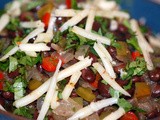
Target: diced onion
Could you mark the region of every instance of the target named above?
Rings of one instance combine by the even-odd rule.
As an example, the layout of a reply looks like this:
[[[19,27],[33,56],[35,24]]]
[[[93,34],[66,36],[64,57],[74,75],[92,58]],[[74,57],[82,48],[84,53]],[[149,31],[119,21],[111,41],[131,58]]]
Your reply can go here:
[[[96,41],[100,42],[107,45],[111,45],[109,44],[111,43],[109,39],[103,36],[101,36],[97,34],[93,33],[89,31],[87,31],[79,27],[75,26],[72,28],[72,32],[73,32],[86,38]]]
[[[117,120],[122,116],[125,114],[125,110],[121,107],[119,107],[119,109],[113,112],[104,118],[103,120]]]
[[[89,10],[85,9],[87,10],[84,10],[80,12],[75,16],[70,19],[66,22],[60,27],[60,31],[62,32],[67,29],[69,28],[67,27],[71,27],[75,25],[81,21],[83,19],[89,14]]]
[[[115,80],[116,79],[112,79],[107,72],[103,67],[103,66],[98,63],[93,63],[93,66],[98,72],[107,83],[116,90],[127,96],[130,96],[130,94],[119,85]]]
[[[62,62],[60,59],[57,65],[56,70],[51,80],[50,81],[49,89],[48,90],[46,95],[42,106],[38,117],[37,120],[43,120],[48,110],[51,103],[52,97],[54,94],[56,86],[58,74],[59,70],[61,66]]]
[[[78,48],[79,49],[75,52],[75,56],[74,57],[79,60],[79,56],[85,56],[89,48],[89,46],[87,45],[82,45],[82,46]]]
[[[65,100],[67,100],[69,97],[72,91],[75,86],[75,85],[79,79],[81,75],[81,72],[80,71],[76,71],[71,77],[70,81],[68,83],[65,87],[62,93],[62,98]]]
[[[7,14],[3,14],[0,19],[0,34],[1,32],[6,26],[9,22],[10,20],[10,16]]]
[[[26,28],[31,28],[44,27],[44,23],[41,22],[41,20],[37,20],[39,21],[34,21],[26,22],[22,22],[20,23],[21,27]]]
[[[49,51],[50,50],[50,46],[49,48],[46,44],[42,43],[39,43],[35,44],[27,43],[29,44],[21,44],[19,45],[19,49],[22,51],[33,51],[37,52],[44,51]]]

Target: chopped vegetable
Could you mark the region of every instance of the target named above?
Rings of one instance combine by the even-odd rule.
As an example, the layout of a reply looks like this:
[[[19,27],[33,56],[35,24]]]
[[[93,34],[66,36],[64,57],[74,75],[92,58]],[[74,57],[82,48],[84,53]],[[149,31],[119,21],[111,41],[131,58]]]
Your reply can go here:
[[[96,75],[96,78],[94,82],[93,82],[89,84],[95,88],[98,88],[98,82],[101,78],[100,74],[98,72]]]
[[[86,101],[91,102],[95,99],[95,95],[93,94],[91,89],[89,88],[79,87],[76,89],[76,93],[81,97],[86,100]]]
[[[71,0],[65,0],[66,5],[69,10],[71,7]]]
[[[49,72],[54,72],[56,69],[56,67],[58,63],[58,58],[56,57],[44,57],[42,60],[42,65],[43,69],[44,69]]]
[[[34,79],[32,80],[30,80],[29,83],[28,88],[32,91],[36,89],[42,85],[42,82]]]
[[[133,52],[132,53],[132,59],[135,60],[136,60],[136,58],[141,56],[140,52],[136,51],[135,51]]]
[[[122,120],[139,120],[137,116],[134,114],[136,113],[134,113],[130,111],[128,112],[119,119]]]
[[[48,27],[49,22],[51,15],[51,14],[47,12],[47,13],[44,14],[42,18],[42,21],[45,25],[45,27]]]
[[[26,28],[31,28],[44,27],[44,25],[39,19],[38,21],[24,22],[22,22],[20,23],[21,27]]]
[[[18,60],[14,57],[9,57],[9,72],[15,71],[16,70],[18,66],[17,67],[18,63]]]
[[[3,80],[4,78],[4,76],[3,72],[0,71],[0,80]]]
[[[149,86],[150,85],[146,85],[148,84],[144,82],[136,82],[135,85],[135,90],[134,97],[139,98],[147,96],[150,96],[151,94],[151,90]],[[143,89],[142,90],[142,88],[143,88]]]

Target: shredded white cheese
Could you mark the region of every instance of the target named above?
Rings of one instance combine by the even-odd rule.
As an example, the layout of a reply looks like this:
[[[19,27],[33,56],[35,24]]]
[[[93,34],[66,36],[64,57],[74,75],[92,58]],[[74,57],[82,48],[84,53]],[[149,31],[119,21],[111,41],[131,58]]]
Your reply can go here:
[[[96,12],[96,16],[98,16],[112,19],[114,18],[118,18],[129,19],[130,17],[131,16],[127,13],[122,11],[112,10],[114,11],[102,11],[100,10]]]
[[[72,28],[72,32],[73,32],[86,38],[96,41],[100,42],[107,45],[111,45],[109,44],[111,43],[109,39],[103,36],[101,36],[97,34],[93,33],[89,31],[87,31],[79,27],[75,26]]]
[[[27,35],[27,36],[20,42],[24,44],[28,43],[29,39],[30,39],[36,36],[44,31],[44,27],[39,27],[37,28]]]
[[[58,29],[62,32],[67,29],[69,28],[67,27],[71,27],[75,25],[81,21],[83,19],[89,14],[89,10],[85,9],[87,10],[84,10],[80,12],[75,16],[70,19],[62,25],[62,26]]]
[[[72,9],[62,9],[64,10],[60,9],[56,9],[54,12],[55,16],[58,17],[72,17],[78,15],[76,14],[80,12],[79,11]]]
[[[141,49],[145,60],[147,64],[147,69],[149,70],[153,70],[154,68],[152,61],[150,57],[150,53],[154,52],[154,51],[147,41],[146,40],[142,34],[138,25],[137,21],[133,19],[131,20],[130,21],[132,30],[135,32],[136,32],[137,36],[136,35],[138,42],[138,43]]]
[[[114,31],[118,29],[118,24],[116,20],[111,20],[110,27],[109,29],[112,31]]]
[[[92,28],[94,21],[96,10],[93,8],[91,8],[88,16],[85,28],[86,31],[91,31],[92,29]]]
[[[18,1],[13,1],[13,4],[12,2],[11,6],[7,12],[7,14],[13,17],[16,17],[20,15],[21,13],[20,6],[21,8],[21,3]]]
[[[77,111],[74,115],[67,119],[68,120],[75,120],[82,119],[86,117],[99,110],[110,105],[116,104],[118,100],[115,98],[109,98],[107,99],[102,100],[95,102],[93,102],[89,105]]]
[[[107,83],[116,90],[127,96],[130,96],[130,94],[119,85],[115,80],[116,79],[112,79],[107,72],[103,67],[103,66],[98,63],[93,63],[93,66],[98,72]]]
[[[100,42],[99,44],[99,46],[96,42],[93,47],[101,59],[104,66],[106,70],[109,74],[111,78],[116,78],[116,75],[114,71],[111,63],[110,62],[109,58],[104,54],[105,52],[106,50],[107,52],[107,50],[104,49],[106,48],[103,48],[103,46],[102,44],[101,47],[102,47],[104,51],[102,51],[99,47],[100,46]]]
[[[60,104],[58,101],[58,91],[56,89],[52,98],[51,105],[52,110],[53,109],[56,109]]]
[[[33,51],[37,52],[44,51],[49,51],[50,50],[50,46],[49,48],[46,44],[42,43],[39,43],[35,44],[27,43],[29,44],[21,44],[19,45],[19,49],[22,51]]]
[[[25,51],[25,54],[32,57],[37,57],[37,53],[34,51]]]
[[[40,21],[42,20],[37,20],[39,21],[35,21],[23,22],[20,23],[20,26],[24,28],[31,28],[44,27],[44,23],[42,22]]]
[[[42,106],[38,117],[37,120],[43,120],[45,116],[46,115],[48,110],[51,103],[52,97],[54,94],[56,86],[58,74],[59,70],[61,66],[62,62],[60,59],[57,65],[56,70],[50,82],[49,88],[46,95]]]
[[[72,75],[70,80],[66,86],[65,87],[62,93],[62,98],[65,100],[67,100],[69,97],[71,93],[75,86],[75,85],[79,79],[81,75],[81,73],[82,72],[78,71],[76,72]]]
[[[150,44],[156,47],[159,47],[160,49],[160,39],[157,38],[152,36],[149,36],[149,40]]]
[[[117,120],[122,116],[125,114],[125,110],[121,107],[119,107],[119,109],[113,112],[104,118],[103,120]]]
[[[94,5],[98,7],[99,9],[107,11],[105,10],[112,10],[117,7],[117,5],[115,1],[111,1],[101,0],[95,0],[94,3]]]
[[[34,43],[44,42],[47,43],[51,41],[53,37],[53,33],[40,33],[39,35],[38,33],[36,40],[35,39]]]
[[[6,26],[9,22],[10,20],[10,16],[7,14],[3,14],[0,19],[0,34],[1,32]]]

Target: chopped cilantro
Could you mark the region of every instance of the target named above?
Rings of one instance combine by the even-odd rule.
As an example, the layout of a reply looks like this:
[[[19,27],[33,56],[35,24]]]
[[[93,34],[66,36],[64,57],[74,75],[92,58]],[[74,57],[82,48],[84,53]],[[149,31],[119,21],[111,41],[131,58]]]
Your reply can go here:
[[[16,70],[18,66],[18,62],[16,58],[11,56],[9,58],[9,72],[15,71]]]
[[[120,98],[118,101],[118,105],[123,108],[125,108],[123,109],[127,112],[131,110],[132,109],[132,105],[126,100],[124,98]]]
[[[13,85],[11,84],[7,81],[5,81],[5,85],[3,89],[5,91],[13,92],[14,93]]]
[[[7,61],[0,61],[0,70],[5,71],[7,71],[9,67],[9,60],[5,60]]]
[[[17,18],[11,18],[10,23],[5,27],[9,30],[16,31],[19,26],[20,22],[21,21]]]
[[[111,87],[110,86],[109,92],[111,96],[115,98],[120,98],[118,97],[122,94],[118,92],[120,91],[115,90]]]
[[[124,70],[128,73],[126,74],[125,74],[122,76],[121,76],[123,80],[125,79],[129,79],[133,76],[136,75],[140,76],[140,75],[144,74],[147,69],[146,67],[146,63],[144,59],[145,58],[137,58],[136,60],[130,63],[126,66],[126,70]]]
[[[128,44],[134,47],[134,49],[139,51],[141,54],[141,48],[140,48],[136,38],[135,36],[133,37],[132,37],[129,39],[127,41]]]
[[[61,99],[62,99],[62,92],[60,90],[58,93],[58,98]]]
[[[9,45],[5,51],[3,51],[3,54],[7,54],[10,50],[14,48],[14,45],[10,45],[10,47]]]
[[[132,80],[130,80],[130,82],[125,86],[122,87],[126,90],[127,90],[131,89],[132,85]]]
[[[17,115],[20,115],[29,119],[33,118],[33,116],[31,112],[32,112],[32,109],[27,107],[23,107],[15,109],[13,113]]]
[[[58,43],[62,38],[62,33],[59,31],[57,31],[54,36],[53,41],[54,43]]]

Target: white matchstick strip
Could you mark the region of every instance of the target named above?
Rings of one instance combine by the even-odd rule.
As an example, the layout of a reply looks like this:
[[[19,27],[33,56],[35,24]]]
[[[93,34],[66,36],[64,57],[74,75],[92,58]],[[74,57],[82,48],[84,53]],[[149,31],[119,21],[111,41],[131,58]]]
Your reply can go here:
[[[33,51],[37,52],[44,51],[49,51],[50,50],[50,46],[49,48],[45,43],[41,43],[33,44],[29,43],[27,44],[21,44],[19,45],[19,49],[22,51]]]
[[[6,27],[10,20],[10,16],[7,14],[3,14],[0,19],[0,34],[2,30]]]
[[[20,25],[21,27],[26,28],[31,28],[44,27],[44,23],[42,22],[40,21],[42,20],[37,20],[39,21],[35,21],[25,22],[21,22]]]
[[[112,79],[107,72],[103,67],[103,66],[98,63],[94,63],[93,66],[98,72],[107,83],[114,89],[127,96],[130,96],[130,94],[119,85],[115,80],[116,79]]]
[[[68,27],[71,27],[75,25],[81,21],[83,19],[89,14],[89,10],[85,9],[87,10],[84,10],[80,12],[75,16],[70,19],[66,22],[59,28],[62,33],[64,30],[68,29]]]
[[[56,9],[54,12],[55,16],[58,17],[72,17],[76,15],[77,15],[77,13],[81,12],[76,10],[70,9]]]
[[[87,31],[79,27],[75,26],[72,28],[72,32],[73,32],[86,38],[96,41],[100,42],[107,45],[111,45],[109,44],[111,43],[109,39],[103,36],[101,36],[97,34],[93,33],[89,31]]]
[[[56,109],[60,104],[58,101],[58,91],[56,89],[55,92],[52,98],[51,105],[51,107],[52,109]]]
[[[1,58],[0,57],[0,61],[2,61],[6,59],[10,56],[16,53],[19,49],[19,48],[20,47],[16,46],[13,48]]]
[[[122,116],[125,114],[125,110],[121,107],[119,107],[119,109],[113,112],[104,118],[103,120],[117,120]]]
[[[17,100],[12,104],[17,107],[17,108],[25,106],[29,104],[37,99],[45,93],[48,89],[50,82],[51,78],[48,80],[35,90],[33,91],[29,94],[20,99]],[[74,73],[76,72],[74,71],[79,71],[91,65],[92,59],[86,58],[84,60],[80,61],[69,67],[59,72],[57,80],[60,81],[70,76]]]
[[[82,72],[78,71],[76,72],[72,75],[70,80],[66,86],[65,87],[62,93],[62,98],[65,100],[67,100],[69,97],[71,93],[75,86],[75,85],[79,79],[81,75],[81,73]]]
[[[96,12],[94,8],[91,8],[88,16],[85,28],[86,31],[91,31],[92,29],[93,24],[94,22],[95,14]]]
[[[109,60],[107,56],[105,56],[105,55],[101,50],[97,44],[96,42],[93,47],[94,49],[97,53],[101,59],[104,66],[106,70],[106,72],[107,70],[111,78],[116,78],[116,75],[113,69],[113,67]]]
[[[62,62],[60,59],[57,65],[56,70],[50,82],[49,88],[46,95],[42,106],[39,114],[37,120],[43,120],[45,116],[46,115],[48,110],[51,103],[52,97],[54,94],[56,86],[58,74],[59,70],[61,66]]]
[[[89,105],[77,111],[74,115],[67,119],[68,120],[77,120],[82,119],[86,117],[99,110],[110,105],[116,104],[118,100],[115,98],[109,98],[107,99],[102,100],[95,102],[93,102]]]

